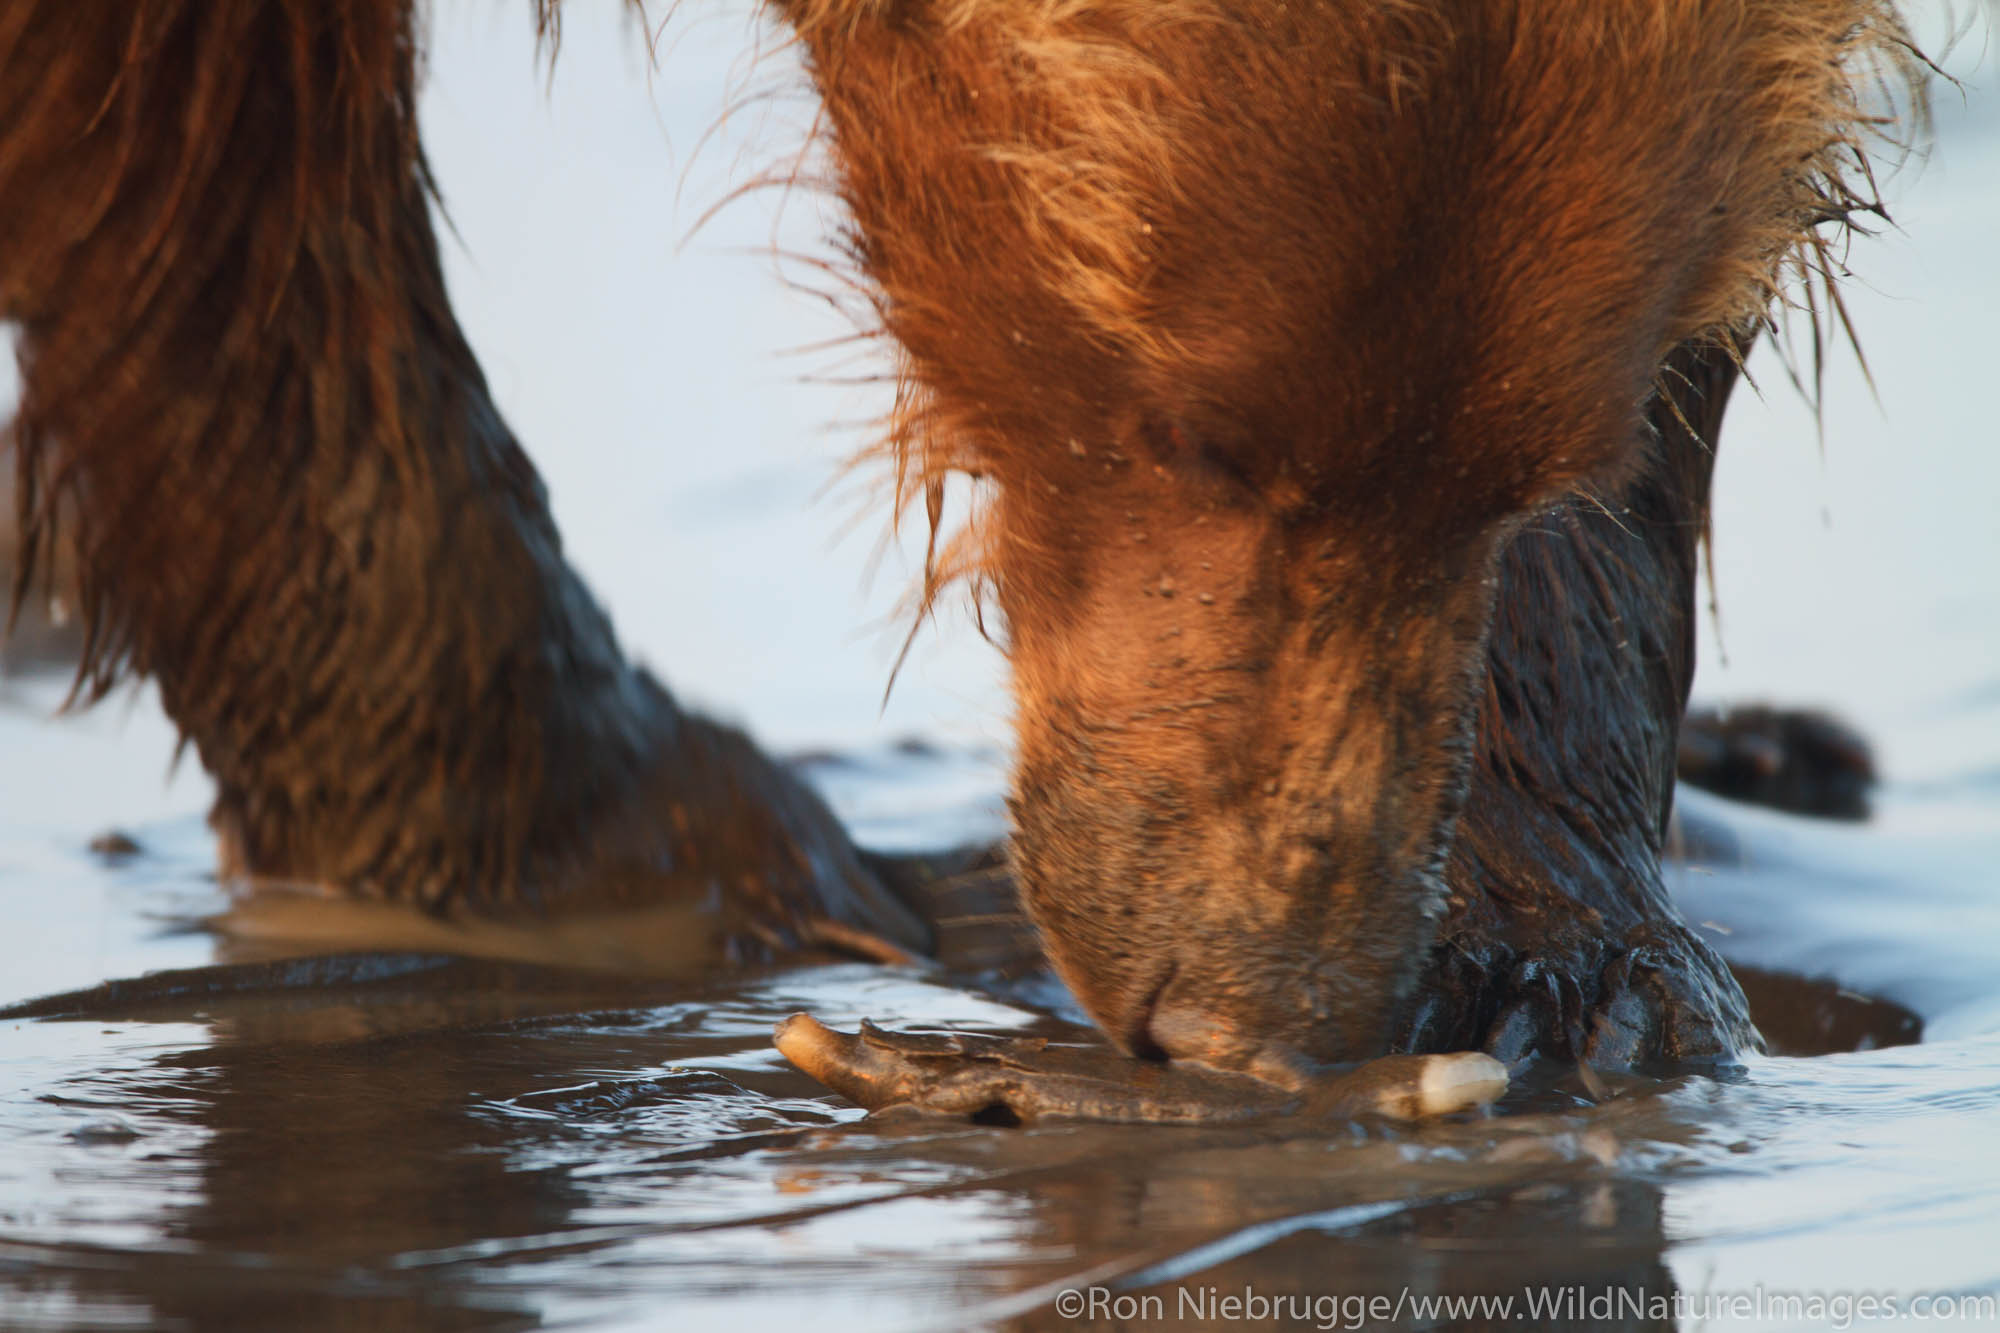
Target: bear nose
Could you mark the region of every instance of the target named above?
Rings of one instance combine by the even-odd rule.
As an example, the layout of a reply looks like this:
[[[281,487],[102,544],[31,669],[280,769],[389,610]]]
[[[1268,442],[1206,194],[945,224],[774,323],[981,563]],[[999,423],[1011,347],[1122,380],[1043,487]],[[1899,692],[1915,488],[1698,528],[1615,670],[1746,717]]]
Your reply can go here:
[[[1122,995],[1114,989],[1072,985],[1108,1037],[1136,1059],[1160,1061],[1184,1059],[1221,1063],[1218,1057],[1225,1053],[1224,1024],[1175,986],[1184,974],[1178,960],[1168,959],[1148,982]]]
[[[1222,1013],[1180,984],[1185,974],[1175,974],[1160,987],[1135,1021],[1130,1049],[1140,1057],[1200,1063],[1222,1069],[1238,1071],[1284,1087],[1299,1088],[1322,1070],[1301,1051],[1279,1040],[1261,1025],[1252,1030]]]
[[[1245,1074],[1275,1086],[1296,1091],[1302,1089],[1327,1072],[1325,1067],[1297,1047],[1269,1035],[1249,1031],[1207,1009],[1181,1004],[1157,1008],[1146,1030],[1152,1045],[1168,1059],[1200,1063]]]

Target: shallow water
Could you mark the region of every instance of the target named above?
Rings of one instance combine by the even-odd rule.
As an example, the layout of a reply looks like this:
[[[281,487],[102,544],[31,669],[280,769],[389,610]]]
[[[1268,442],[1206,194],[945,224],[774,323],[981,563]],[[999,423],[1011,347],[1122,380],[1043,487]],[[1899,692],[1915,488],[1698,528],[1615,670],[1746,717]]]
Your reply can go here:
[[[787,1068],[768,1043],[780,1016],[1080,1035],[1050,988],[982,988],[934,972],[845,964],[679,983],[413,953],[288,962],[221,942],[197,923],[222,907],[200,818],[207,785],[191,763],[167,777],[172,734],[147,696],[50,722],[60,680],[0,680],[0,1004],[139,978],[90,995],[88,1015],[0,1021],[0,1327],[398,1328],[925,1327],[1272,1323],[1269,1301],[1322,1326],[1819,1327],[1867,1324],[2000,1326],[2000,603],[2000,466],[1988,389],[2000,302],[2000,108],[1993,61],[1972,50],[1955,65],[1975,87],[1941,102],[1936,160],[1895,194],[1904,231],[1857,253],[1856,304],[1882,406],[1847,362],[1834,367],[1824,457],[1774,366],[1731,417],[1717,508],[1723,656],[1706,644],[1700,694],[1838,705],[1880,743],[1888,780],[1870,825],[1837,828],[1684,796],[1690,860],[1672,875],[1685,910],[1736,963],[1826,981],[1802,996],[1767,982],[1769,1028],[1806,1046],[1821,1018],[1878,1050],[1754,1061],[1732,1079],[1607,1080],[1532,1067],[1497,1115],[1413,1129],[1040,1127],[1023,1132],[920,1121],[869,1122]],[[634,645],[676,685],[794,751],[871,846],[929,848],[997,833],[1005,730],[992,655],[963,630],[925,638],[884,714],[875,708],[900,636],[850,627],[892,620],[905,558],[892,549],[874,591],[859,595],[874,528],[832,547],[843,506],[811,503],[850,441],[819,426],[871,412],[869,392],[794,384],[809,366],[775,354],[841,331],[771,280],[769,247],[819,223],[736,205],[675,255],[688,224],[783,140],[784,108],[751,109],[695,152],[726,93],[768,78],[738,20],[692,22],[650,92],[631,43],[577,7],[546,99],[520,14],[445,5],[425,117],[464,247],[452,283],[506,408],[548,474],[570,546]],[[1468,1293],[1513,1300],[1512,1308],[1442,1310],[1419,1303]],[[1900,1009],[1922,1017],[1923,1044],[1891,1046]],[[135,856],[89,850],[113,826],[135,835]]]
[[[10,1327],[423,1328],[795,1325],[865,1327],[1063,1326],[1072,1288],[1170,1319],[1214,1293],[1404,1301],[1394,1326],[1431,1327],[1411,1302],[1447,1295],[1513,1296],[1521,1327],[1566,1324],[1531,1316],[1531,1300],[1590,1300],[1568,1324],[1646,1326],[1679,1312],[1687,1326],[1825,1326],[1825,1319],[1707,1318],[1720,1301],[1825,1298],[1991,1292],[2000,1281],[1999,1027],[1990,964],[2000,911],[1983,872],[2000,852],[1993,830],[1913,835],[1827,830],[1691,799],[1716,861],[1687,896],[1690,910],[1758,963],[1825,965],[1926,1014],[1930,1042],[1812,1059],[1759,1058],[1734,1079],[1584,1081],[1570,1070],[1528,1068],[1498,1115],[1411,1129],[1272,1125],[1209,1130],[1076,1126],[1007,1130],[919,1120],[868,1123],[783,1064],[768,1042],[773,1022],[800,1008],[847,1028],[859,1021],[1082,1035],[1031,1002],[918,971],[846,963],[687,984],[401,953],[205,967],[213,942],[182,923],[218,906],[198,831],[183,821],[140,830],[144,853],[114,862],[78,847],[5,872],[7,897],[62,901],[96,930],[100,976],[187,964],[84,997],[85,1015],[7,1021],[0,1034],[0,1322]],[[1896,898],[1917,850],[1931,871],[1923,896]],[[9,974],[6,1000],[47,989],[47,971]],[[1300,1307],[1343,1328],[1364,1306]]]

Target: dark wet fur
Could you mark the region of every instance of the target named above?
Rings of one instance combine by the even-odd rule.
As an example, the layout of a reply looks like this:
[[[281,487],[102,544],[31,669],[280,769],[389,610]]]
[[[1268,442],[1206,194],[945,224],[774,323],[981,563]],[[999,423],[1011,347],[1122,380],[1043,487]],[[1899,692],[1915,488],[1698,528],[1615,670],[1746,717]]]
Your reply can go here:
[[[228,871],[425,905],[627,904],[726,891],[743,918],[718,927],[736,949],[790,948],[826,916],[922,943],[862,870],[821,802],[738,734],[681,711],[652,677],[627,662],[602,611],[565,561],[540,480],[498,414],[446,298],[415,116],[417,41],[404,0],[158,0],[115,6],[18,0],[0,11],[0,310],[20,324],[23,390],[15,458],[25,591],[65,540],[77,551],[85,642],[80,688],[93,698],[127,675],[148,675],[219,789],[214,815]]]
[[[1643,467],[1632,483],[1595,503],[1574,500],[1531,520],[1505,551],[1478,723],[1477,763],[1447,871],[1450,902],[1402,1046],[1429,1051],[1481,1047],[1507,1058],[1528,1051],[1619,1066],[1646,1061],[1715,1059],[1757,1045],[1742,994],[1719,955],[1680,919],[1663,885],[1660,863],[1672,801],[1678,724],[1694,669],[1696,551],[1706,523],[1715,441],[1738,367],[1727,350],[1683,348],[1670,360],[1643,425]]]
[[[573,855],[590,806],[637,777],[639,746],[674,725],[672,710],[627,667],[601,614],[564,565],[538,478],[498,418],[445,300],[414,118],[414,53],[400,4],[234,3],[98,7],[27,2],[6,11],[4,171],[5,307],[23,326],[19,474],[28,555],[48,552],[65,502],[75,507],[89,645],[82,668],[86,691],[100,695],[125,673],[150,675],[219,786],[218,820],[249,868],[435,903],[475,886],[500,898],[523,893],[543,863]]]

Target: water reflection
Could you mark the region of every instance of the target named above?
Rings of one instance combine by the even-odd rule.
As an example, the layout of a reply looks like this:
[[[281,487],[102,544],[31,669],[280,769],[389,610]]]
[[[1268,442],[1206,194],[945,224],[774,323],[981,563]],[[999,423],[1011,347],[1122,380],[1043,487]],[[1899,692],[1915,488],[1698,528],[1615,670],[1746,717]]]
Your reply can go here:
[[[1600,1303],[1539,1314],[1533,1327],[1662,1327],[1693,1252],[1744,1236],[1745,1200],[1780,1201],[1772,1226],[1800,1225],[1790,1171],[1820,1171],[1850,1194],[1852,1215],[1878,1225],[1890,1196],[1854,1195],[1857,1156],[1824,1134],[1826,1117],[1858,1113],[1868,1155],[1916,1170],[1920,1144],[1958,1143],[1972,1156],[1958,1218],[1992,1230],[1998,1175],[1967,1138],[2000,1099],[1993,1049],[1971,1053],[1945,1078],[1935,1052],[1758,1063],[1742,1082],[1581,1079],[1573,1070],[1528,1070],[1502,1115],[1412,1129],[1267,1125],[1216,1130],[1055,1125],[1009,1132],[917,1118],[860,1123],[774,1057],[769,1024],[799,1006],[849,1025],[861,1017],[1080,1036],[1061,1021],[915,973],[854,965],[680,986],[486,961],[369,955],[169,976],[87,996],[89,1017],[7,1023],[13,1091],[0,1099],[0,1285],[10,1320],[234,1328],[517,1328],[556,1322],[718,1324],[756,1317],[822,1326],[1143,1327],[1161,1307],[1212,1327],[1240,1326],[1223,1297],[1310,1298],[1328,1319],[1367,1313],[1359,1301],[1490,1295]],[[1102,1309],[1074,1319],[1063,1303],[1094,1290]]]
[[[204,1020],[201,1037],[123,1067],[99,1068],[37,1091],[44,1107],[119,1107],[133,1148],[112,1153],[109,1173],[174,1180],[145,1240],[110,1252],[59,1242],[14,1247],[17,1261],[93,1309],[145,1307],[153,1320],[202,1327],[525,1327],[548,1314],[548,1302],[641,1309],[751,1299],[761,1312],[813,1293],[840,1292],[848,1309],[968,1300],[981,1318],[1047,1322],[1056,1288],[1075,1280],[1142,1286],[1188,1276],[1351,1291],[1414,1280],[1480,1290],[1504,1269],[1518,1276],[1522,1227],[1582,1229],[1575,1252],[1537,1244],[1551,1275],[1661,1284],[1658,1188],[1613,1178],[1619,1131],[1571,1112],[1440,1127],[1420,1134],[1221,1132],[1062,1127],[1012,1134],[925,1121],[835,1131],[844,1118],[768,1055],[766,1020],[799,1001],[936,1011],[933,989],[916,980],[863,979],[844,968],[674,1000],[487,964],[454,964],[255,1001],[240,995]],[[145,1026],[61,1023],[95,1064]],[[981,1002],[980,1022],[1030,1025],[1031,1016]],[[104,1146],[72,1139],[55,1150],[98,1162]],[[1364,1242],[1329,1266],[1327,1237]]]

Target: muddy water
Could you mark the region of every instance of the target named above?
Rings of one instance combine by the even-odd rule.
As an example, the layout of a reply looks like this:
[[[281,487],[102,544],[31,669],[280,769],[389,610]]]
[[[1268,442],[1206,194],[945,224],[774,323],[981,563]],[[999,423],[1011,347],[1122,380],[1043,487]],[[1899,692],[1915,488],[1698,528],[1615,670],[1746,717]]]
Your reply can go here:
[[[1654,1081],[1530,1067],[1497,1115],[1415,1129],[1279,1126],[1198,1131],[868,1122],[782,1065],[768,1039],[782,1015],[1078,1036],[1052,989],[852,964],[679,981],[410,951],[326,951],[222,941],[200,923],[221,908],[193,765],[169,772],[172,733],[145,695],[58,722],[59,679],[0,678],[0,1004],[85,991],[43,1017],[0,1020],[0,1327],[452,1328],[1273,1326],[1797,1328],[2000,1325],[2000,600],[2000,466],[1988,389],[2000,302],[2000,101],[1976,49],[1955,64],[1973,88],[1941,105],[1936,159],[1897,196],[1904,231],[1857,255],[1856,318],[1868,338],[1881,407],[1849,364],[1835,366],[1823,454],[1774,366],[1732,419],[1722,465],[1717,569],[1726,657],[1707,644],[1700,693],[1838,705],[1876,737],[1889,779],[1871,824],[1839,829],[1684,795],[1687,860],[1672,876],[1686,911],[1749,976],[1765,1029],[1786,1049],[1843,1053],[1753,1059],[1737,1078]],[[820,423],[869,415],[872,392],[795,383],[828,363],[778,354],[840,331],[771,280],[769,250],[818,233],[812,210],[727,212],[677,254],[676,242],[725,185],[770,162],[797,105],[756,101],[699,151],[718,105],[772,76],[738,20],[686,26],[652,87],[614,24],[574,14],[546,99],[519,14],[445,6],[425,117],[460,234],[452,282],[506,406],[547,472],[573,550],[635,645],[677,685],[794,751],[873,846],[932,848],[996,833],[1006,734],[993,659],[965,632],[924,640],[884,714],[876,708],[897,635],[850,628],[891,619],[901,554],[862,596],[873,531],[835,546],[843,505],[812,504],[850,440]],[[1469,1294],[1512,1302],[1479,1310],[1431,1303]],[[115,826],[138,847],[90,843]]]

